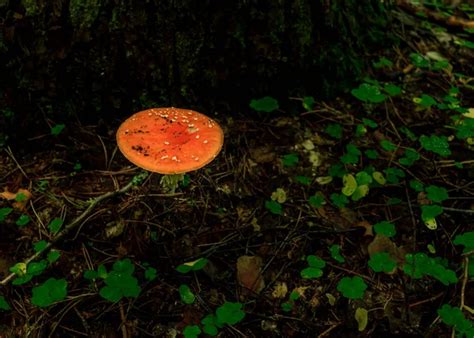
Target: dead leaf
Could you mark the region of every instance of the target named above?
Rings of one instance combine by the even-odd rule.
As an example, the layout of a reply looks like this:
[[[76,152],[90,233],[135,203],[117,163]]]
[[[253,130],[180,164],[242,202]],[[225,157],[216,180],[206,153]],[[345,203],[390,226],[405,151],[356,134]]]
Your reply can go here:
[[[368,253],[370,257],[376,253],[386,252],[389,253],[392,258],[396,260],[398,265],[400,265],[404,262],[405,250],[398,247],[387,237],[383,235],[377,234],[372,242],[368,246]]]
[[[251,149],[249,150],[251,159],[255,162],[260,164],[265,163],[269,163],[273,161],[276,157],[276,154],[273,147],[266,145],[265,146],[261,146],[257,148]]]
[[[369,222],[365,221],[360,221],[355,224],[356,227],[361,227],[365,228],[365,231],[364,236],[373,236],[373,228],[372,226]]]
[[[237,279],[240,285],[247,289],[252,291],[258,293],[264,289],[265,285],[263,278],[261,274],[262,261],[261,257],[257,256],[240,256],[237,261]]]
[[[30,191],[26,189],[21,188],[15,193],[10,192],[6,187],[4,191],[5,192],[1,193],[0,192],[0,197],[9,200],[14,200],[16,201],[12,204],[13,208],[23,211],[26,207],[27,202],[32,198],[32,195]]]
[[[288,290],[287,284],[284,282],[276,282],[274,288],[274,289],[272,292],[272,297],[278,299],[282,299],[286,297]]]

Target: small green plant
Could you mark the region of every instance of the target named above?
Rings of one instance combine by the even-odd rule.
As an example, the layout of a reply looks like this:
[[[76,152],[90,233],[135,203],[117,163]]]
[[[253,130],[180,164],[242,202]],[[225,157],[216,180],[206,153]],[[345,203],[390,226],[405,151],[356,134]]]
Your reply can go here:
[[[84,278],[91,280],[99,278],[104,280],[105,285],[100,289],[99,294],[105,299],[112,302],[116,302],[125,297],[137,297],[142,292],[137,280],[133,275],[135,267],[131,260],[127,258],[128,259],[119,260],[114,263],[110,272],[107,271],[104,265],[99,265],[97,272],[93,270],[88,270],[84,272]]]
[[[148,266],[143,265],[146,267],[144,275],[145,279],[149,281],[152,281],[157,278],[157,270],[155,268]]]
[[[425,190],[427,194],[427,198],[431,200],[432,202],[437,203],[443,202],[445,200],[449,198],[448,192],[445,188],[436,186],[435,185],[431,185],[425,188]]]
[[[405,166],[411,166],[413,165],[415,161],[417,161],[420,157],[419,153],[414,149],[412,148],[407,148],[406,150],[405,148],[404,156],[399,159],[399,163]]]
[[[378,61],[373,62],[373,66],[378,69],[381,68],[389,68],[393,67],[393,62],[388,59],[384,57],[380,57]]]
[[[53,218],[48,225],[48,227],[49,231],[53,234],[55,234],[59,232],[64,222],[62,219],[58,218]]]
[[[279,105],[277,100],[272,97],[267,96],[259,99],[252,99],[250,103],[250,107],[256,111],[261,112],[266,112],[268,113],[276,110],[279,109]]]
[[[342,293],[343,296],[350,299],[359,299],[363,298],[366,288],[367,290],[367,285],[362,278],[358,276],[352,277],[344,277],[339,281],[337,286],[337,290]]]
[[[474,323],[466,318],[460,308],[450,306],[449,304],[444,304],[437,312],[441,319],[445,324],[454,328],[457,334],[456,337],[464,337],[469,338],[474,337]]]
[[[418,279],[423,277],[427,275],[432,277],[438,280],[445,285],[457,283],[458,279],[454,271],[446,268],[440,258],[432,258],[423,253],[416,253],[414,254],[407,254],[405,257],[405,263],[403,267],[403,271],[408,275],[413,278]]]
[[[294,167],[298,164],[299,160],[299,158],[297,154],[291,153],[289,154],[287,154],[282,157],[282,163],[284,167]]]
[[[348,144],[347,146],[346,144],[346,153],[340,157],[341,162],[344,164],[357,164],[359,161],[359,157],[361,156],[361,152],[356,146],[352,144]]]
[[[358,88],[353,89],[351,92],[352,95],[361,101],[367,103],[380,103],[384,101],[385,101],[386,97],[385,95],[381,93],[381,91],[379,87],[372,84],[365,83],[361,84],[360,84]]]
[[[308,111],[311,111],[313,109],[315,102],[315,101],[314,97],[310,96],[307,96],[303,98],[302,103],[304,109]]]
[[[15,224],[19,227],[23,227],[27,225],[31,220],[31,219],[28,215],[24,214],[23,214],[16,220]]]
[[[198,325],[189,325],[185,327],[183,331],[183,336],[186,338],[197,338],[202,331]]]
[[[11,309],[10,305],[9,305],[4,297],[5,296],[0,296],[0,311],[7,311],[11,310]]]
[[[437,104],[437,101],[432,97],[430,95],[422,94],[421,97],[418,98],[418,97],[413,98],[413,102],[415,102],[420,108],[425,109],[430,109],[432,106]]]
[[[290,293],[290,294],[287,302],[283,302],[281,305],[282,310],[285,312],[290,312],[293,308],[295,304],[295,303],[301,296],[301,295],[298,291],[294,290]]]
[[[317,208],[319,208],[323,206],[326,202],[323,194],[321,193],[323,192],[316,192],[314,195],[310,196],[308,201],[311,206]]]
[[[406,176],[404,171],[398,168],[392,167],[384,169],[385,176],[387,181],[388,182],[392,184],[399,184],[400,182],[400,178],[404,178]]]
[[[409,181],[409,184],[410,188],[411,188],[417,192],[425,191],[424,190],[424,185],[422,182],[413,179]]]
[[[393,271],[396,267],[397,265],[395,260],[391,257],[389,253],[385,252],[380,252],[373,254],[370,258],[368,264],[371,269],[375,272],[382,272],[389,273]]]
[[[383,149],[388,152],[392,152],[396,150],[397,150],[397,146],[391,142],[387,140],[383,140],[379,142],[381,143],[380,144]]]
[[[193,304],[195,300],[195,296],[193,292],[191,290],[188,285],[184,284],[181,284],[178,290],[180,295],[180,297],[183,303],[188,304]]]
[[[181,273],[187,273],[191,271],[198,271],[202,269],[207,265],[208,261],[208,259],[204,258],[200,258],[194,261],[186,262],[180,265],[176,268],[177,271]]]
[[[265,201],[265,208],[271,212],[273,214],[278,215],[282,215],[283,213],[283,209],[281,204],[276,201],[272,200],[269,200]]]
[[[60,279],[50,278],[42,284],[32,289],[32,297],[31,301],[33,305],[40,307],[47,307],[55,302],[63,300],[67,295],[67,283],[65,279]]]
[[[324,260],[316,256],[312,255],[308,255],[306,258],[307,264],[308,262],[308,267],[304,268],[300,273],[301,277],[305,279],[309,279],[318,278],[322,276],[323,274],[323,268],[325,267],[326,263]]]
[[[343,129],[341,125],[336,123],[331,123],[326,127],[325,132],[335,139],[341,139],[343,135]]]
[[[446,136],[439,136],[433,135],[429,136],[423,135],[419,138],[421,145],[425,150],[430,151],[444,157],[451,155],[451,152],[449,146],[448,140]]]
[[[418,53],[411,53],[409,57],[413,65],[414,65],[419,68],[429,68],[430,66],[430,60],[422,55]]]
[[[345,262],[345,258],[341,255],[340,250],[340,245],[334,244],[330,246],[329,250],[332,258],[338,262],[340,263],[344,263]]]
[[[395,225],[387,221],[383,221],[373,225],[374,230],[376,234],[380,234],[385,236],[387,237],[391,237],[395,236],[396,232],[396,230]]]
[[[400,87],[393,84],[387,83],[389,84],[385,84],[383,90],[390,96],[396,96],[400,94],[401,94],[402,91]]]
[[[4,208],[0,208],[0,222],[3,222],[6,218],[13,210],[12,208],[6,207]]]
[[[330,196],[330,198],[334,205],[335,205],[339,208],[344,208],[349,202],[348,198],[344,195],[342,194],[332,193]]]
[[[57,136],[64,130],[65,126],[64,124],[57,124],[50,128],[51,135],[56,136]]]
[[[203,326],[203,332],[211,336],[216,336],[221,328],[222,328],[226,325],[234,325],[241,321],[245,317],[245,313],[242,309],[243,305],[237,302],[226,302],[218,308],[217,307],[215,314],[209,314],[202,319],[201,322]]]

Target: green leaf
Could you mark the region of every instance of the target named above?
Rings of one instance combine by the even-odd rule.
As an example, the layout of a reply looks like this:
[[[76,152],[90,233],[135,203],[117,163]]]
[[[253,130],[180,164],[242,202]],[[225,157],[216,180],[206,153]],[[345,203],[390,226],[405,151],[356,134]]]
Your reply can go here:
[[[92,280],[98,278],[98,273],[96,271],[92,270],[85,270],[83,276],[85,279]]]
[[[420,98],[414,98],[413,101],[420,106],[425,109],[429,109],[430,108],[434,105],[437,104],[437,101],[432,97],[430,95],[422,94]]]
[[[368,194],[369,190],[369,189],[368,185],[359,185],[351,196],[351,198],[353,201],[357,201],[364,197]]]
[[[182,301],[186,304],[193,304],[195,300],[195,296],[187,284],[181,284],[178,290]]]
[[[271,112],[276,110],[279,109],[279,105],[277,100],[272,97],[266,96],[259,99],[255,99],[251,100],[250,105],[250,107],[256,111]]]
[[[379,156],[378,152],[376,150],[372,149],[367,149],[369,150],[365,150],[365,152],[364,152],[367,157],[367,158],[371,159],[375,159],[374,160],[378,158]]]
[[[14,209],[6,207],[4,208],[0,208],[0,222],[3,222],[5,219],[13,210]]]
[[[197,325],[188,325],[184,328],[183,332],[183,336],[186,338],[197,338],[201,332],[201,330],[199,326]]]
[[[385,84],[384,89],[384,90],[388,95],[392,96],[396,96],[400,94],[401,94],[401,89],[400,87],[393,84]]]
[[[299,158],[297,154],[291,153],[289,154],[287,154],[282,157],[282,162],[283,166],[288,167],[293,167],[297,165],[299,161]]]
[[[56,124],[55,126],[51,127],[51,131],[50,129],[51,135],[56,136],[60,134],[63,130],[65,127],[65,125],[63,124]]]
[[[386,204],[389,205],[397,205],[401,203],[402,201],[401,199],[394,197],[388,199]]]
[[[355,312],[355,318],[358,324],[358,331],[360,332],[364,331],[368,323],[368,311],[364,308],[362,308],[358,307]]]
[[[360,85],[359,86],[359,87],[352,90],[351,93],[352,95],[361,101],[368,103],[378,103],[382,102],[386,99],[385,95],[381,93],[379,87],[370,84],[364,83]]]
[[[424,187],[423,183],[417,180],[413,179],[411,181],[410,179],[409,185],[412,189],[418,192],[420,192],[424,191]]]
[[[265,208],[271,212],[273,214],[278,215],[282,215],[283,213],[281,204],[275,201],[271,200],[267,200],[266,202],[265,200]]]
[[[378,61],[374,62],[373,61],[373,66],[378,69],[380,68],[384,68],[385,67],[389,68],[393,66],[393,62],[388,59],[384,57],[380,57]]]
[[[386,183],[386,180],[383,174],[384,173],[378,172],[380,171],[376,171],[372,173],[372,176],[373,178],[378,184],[383,185]]]
[[[441,206],[437,205],[422,205],[421,207],[422,213],[421,217],[424,222],[426,222],[432,219],[433,219],[443,213],[443,209]]]
[[[413,254],[409,254],[405,255],[405,263],[403,267],[403,271],[408,275],[416,279],[422,278],[424,275],[430,276],[438,280],[445,285],[453,284],[457,283],[457,277],[454,271],[446,268],[441,264],[439,259],[432,258],[423,253],[417,253]]]
[[[410,130],[406,127],[402,127],[401,126],[400,131],[404,134],[412,141],[416,141],[417,139],[416,135]]]
[[[469,251],[474,250],[474,231],[469,231],[471,232],[466,232],[462,234],[457,235],[453,241],[454,245],[464,245],[465,247],[465,252]]]
[[[312,207],[319,208],[323,206],[326,202],[324,197],[321,192],[318,192],[312,196],[309,197],[309,203]]]
[[[215,336],[218,334],[218,330],[217,325],[218,325],[216,316],[212,314],[209,314],[202,319],[201,322],[203,325],[203,329],[204,333],[209,334],[207,335]]]
[[[350,196],[353,194],[357,187],[357,182],[355,178],[352,174],[347,174],[343,176],[343,187],[341,191],[345,196]]]
[[[364,171],[363,171],[356,173],[356,177],[357,185],[367,185],[371,183],[372,183],[373,180],[371,175]]]
[[[428,136],[423,135],[420,137],[420,141],[421,145],[425,150],[430,151],[444,157],[451,155],[451,152],[449,148],[448,140],[446,136],[440,136],[432,135],[428,137]]]
[[[58,260],[60,257],[60,252],[56,250],[52,250],[48,253],[47,258],[48,261],[50,265],[51,264]]]
[[[200,258],[196,260],[184,263],[180,265],[176,268],[177,271],[181,273],[186,273],[190,271],[197,271],[203,269],[206,264],[207,266],[208,260],[209,259],[204,258]]]
[[[432,202],[439,203],[449,198],[447,190],[445,188],[436,186],[435,185],[431,185],[426,188],[427,196],[427,198],[431,200]]]
[[[334,193],[333,192],[330,196],[331,201],[338,207],[340,208],[344,208],[348,203],[349,201],[345,195]]]
[[[315,101],[314,97],[310,96],[307,96],[303,98],[302,104],[305,110],[310,111],[313,109],[315,102]]]
[[[49,278],[46,282],[32,289],[32,296],[31,301],[33,305],[40,307],[47,307],[55,302],[65,299],[67,292],[67,283],[65,279],[61,279]]]
[[[390,152],[395,151],[397,148],[397,146],[391,142],[387,140],[383,140],[379,142],[381,146],[385,151]]]
[[[16,224],[20,227],[22,227],[28,224],[31,220],[29,216],[24,214],[23,214],[17,219]]]
[[[343,135],[343,129],[341,125],[340,124],[332,123],[326,127],[325,132],[335,139],[341,139]]]
[[[414,65],[419,68],[429,68],[430,66],[430,60],[418,53],[411,53],[410,56],[409,56],[412,63]]]
[[[334,244],[329,248],[329,249],[331,256],[333,259],[340,263],[344,263],[345,262],[345,258],[341,255],[340,250],[340,245]]]
[[[389,273],[393,271],[397,265],[395,260],[391,257],[389,253],[385,252],[380,252],[373,254],[370,258],[368,264],[371,269],[376,272],[382,272]]]
[[[47,241],[43,240],[36,242],[33,246],[36,253],[44,250],[46,247],[48,243]]]
[[[4,296],[0,296],[0,311],[7,311],[11,310],[11,307],[10,306],[5,299]]]
[[[391,167],[391,168],[384,169],[384,171],[386,178],[387,182],[394,184],[396,184],[400,183],[399,177],[400,178],[404,178],[405,176],[405,172],[402,170],[398,168]]]
[[[306,176],[302,176],[300,175],[295,177],[295,181],[303,185],[307,186],[311,185],[312,179]]]
[[[343,277],[339,282],[337,286],[337,290],[342,293],[343,296],[350,299],[359,299],[363,298],[366,288],[367,290],[367,285],[361,277],[357,276],[353,277]]]
[[[58,218],[53,218],[55,219],[51,220],[48,226],[49,231],[54,234],[56,234],[60,230],[62,226],[64,221],[62,219]]]
[[[310,267],[317,268],[321,269],[325,267],[326,263],[324,260],[316,256],[312,255],[308,255],[306,259]]]
[[[380,234],[385,236],[388,237],[393,237],[396,233],[396,229],[394,224],[387,221],[383,221],[373,225],[374,230],[376,234]]]
[[[406,148],[408,149],[405,149],[404,157],[403,157],[399,159],[399,163],[406,166],[410,166],[413,165],[414,162],[420,158],[420,156],[419,154],[416,150],[411,148]]]
[[[364,125],[369,127],[371,128],[375,128],[379,125],[376,122],[370,119],[366,118],[362,118],[362,121]]]
[[[223,324],[234,325],[241,321],[245,317],[245,313],[242,309],[243,304],[239,303],[230,302],[226,302],[216,310],[217,322]]]
[[[151,281],[157,278],[157,270],[155,268],[151,267],[147,267],[145,271],[145,278],[146,280]]]

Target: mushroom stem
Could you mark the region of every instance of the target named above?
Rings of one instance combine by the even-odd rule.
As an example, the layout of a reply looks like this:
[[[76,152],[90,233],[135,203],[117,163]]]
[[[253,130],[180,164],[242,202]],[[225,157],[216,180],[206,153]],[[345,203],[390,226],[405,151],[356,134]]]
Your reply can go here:
[[[161,178],[160,183],[164,191],[170,193],[174,194],[177,187],[178,187],[179,183],[184,181],[184,177],[185,177],[183,173],[179,173],[181,174],[177,174],[163,175]]]

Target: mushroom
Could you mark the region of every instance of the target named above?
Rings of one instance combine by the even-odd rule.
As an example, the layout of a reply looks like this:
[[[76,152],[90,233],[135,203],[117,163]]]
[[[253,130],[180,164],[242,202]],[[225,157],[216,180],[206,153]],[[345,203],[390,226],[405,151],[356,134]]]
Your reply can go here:
[[[196,170],[206,165],[214,159],[222,148],[224,136],[221,127],[212,119],[203,114],[191,110],[169,107],[171,108],[155,108],[142,111],[134,114],[121,124],[116,135],[117,145],[122,154],[131,162],[137,166],[152,172],[164,174],[161,180],[163,185],[173,192],[177,186],[178,182],[184,178],[184,173]]]

